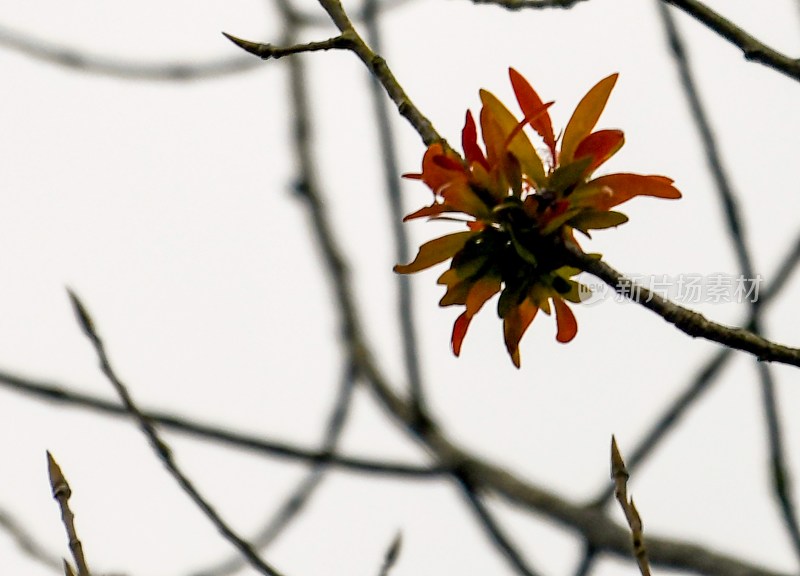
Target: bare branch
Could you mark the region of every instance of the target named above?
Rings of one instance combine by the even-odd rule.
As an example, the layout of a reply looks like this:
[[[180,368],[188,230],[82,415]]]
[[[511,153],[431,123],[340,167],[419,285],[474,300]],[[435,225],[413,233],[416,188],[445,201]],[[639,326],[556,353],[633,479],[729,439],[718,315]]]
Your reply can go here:
[[[798,522],[796,510],[792,496],[792,482],[786,462],[785,448],[783,440],[782,428],[777,405],[774,379],[768,366],[759,363],[757,367],[761,381],[762,397],[762,402],[767,428],[767,437],[769,449],[769,471],[772,481],[772,486],[779,510],[796,555],[800,558],[800,529]]]
[[[747,60],[758,62],[772,68],[795,80],[800,80],[800,59],[790,57],[768,46],[704,4],[696,0],[659,0],[671,4],[680,9],[710,29],[726,39],[741,50]],[[583,0],[470,0],[475,4],[491,4],[513,11],[525,9],[543,9],[556,8],[569,9]]]
[[[384,561],[379,573],[379,576],[387,576],[396,563],[400,553],[402,545],[402,535],[399,531],[392,541],[385,554]]]
[[[617,445],[615,437],[612,436],[611,451],[611,477],[614,481],[615,495],[625,516],[627,522],[630,528],[633,552],[638,564],[642,576],[651,576],[650,568],[644,541],[642,520],[632,498],[628,499],[627,490],[627,482],[629,478],[629,474]]]
[[[0,25],[0,45],[36,60],[82,72],[138,81],[182,81],[214,79],[252,70],[259,65],[248,57],[223,58],[202,63],[183,62],[161,63],[155,64],[110,58],[80,51],[76,49],[60,46],[13,31],[6,27]]]
[[[37,562],[49,568],[58,570],[62,569],[63,563],[62,559],[52,554],[48,551],[39,543],[35,539],[8,511],[0,509],[0,529],[4,530],[20,551]]]
[[[302,53],[320,51],[325,51],[333,49],[350,49],[351,45],[350,41],[346,36],[341,35],[330,38],[326,40],[284,47],[247,41],[227,33],[221,32],[225,37],[233,43],[247,52],[256,56],[263,60],[276,59],[291,55]]]
[[[563,499],[540,487],[526,482],[502,468],[492,465],[454,445],[439,429],[435,422],[426,415],[423,419],[410,403],[397,395],[373,360],[372,352],[363,339],[361,326],[351,289],[347,266],[336,239],[315,179],[309,139],[310,128],[305,120],[296,120],[295,143],[300,171],[299,190],[308,210],[313,234],[319,248],[335,294],[343,337],[341,341],[348,349],[375,396],[406,431],[424,445],[437,459],[443,468],[465,474],[481,489],[496,493],[512,503],[545,516],[579,533],[587,543],[599,552],[606,552],[625,557],[629,556],[630,532],[611,521],[603,512],[589,506],[582,506]],[[688,543],[651,536],[648,540],[648,550],[652,564],[698,572],[712,576],[760,576],[775,575],[770,570]],[[338,26],[344,25],[337,3],[325,2],[333,16],[339,19]],[[298,100],[300,77],[295,75],[292,80],[295,105],[306,105]]]
[[[659,3],[659,10],[681,81],[693,118],[693,123],[698,129],[712,177],[724,208],[724,212],[730,235],[741,270],[745,278],[752,282],[755,278],[754,266],[745,238],[744,225],[738,207],[738,203],[723,163],[706,110],[701,100],[691,68],[687,51],[678,27],[666,5]],[[791,495],[791,482],[788,475],[782,437],[782,428],[775,398],[775,384],[770,367],[759,362],[757,367],[762,391],[762,404],[767,424],[767,434],[771,458],[770,472],[777,502],[796,555],[800,560],[800,527]],[[763,301],[751,300],[752,315],[749,328],[756,334],[762,333],[760,313]]]
[[[379,81],[374,76],[370,76],[369,83],[382,155],[383,173],[390,210],[390,224],[394,241],[396,262],[408,262],[410,258],[406,228],[403,224],[404,211],[402,205],[397,154],[387,102]],[[397,310],[399,318],[405,364],[411,400],[421,412],[425,410],[425,402],[420,363],[420,350],[417,342],[411,280],[407,275],[396,274],[395,278],[398,288]],[[364,25],[369,43],[377,53],[382,53],[380,26],[377,19],[379,6],[378,0],[366,0],[362,8]]]
[[[538,576],[539,573],[532,568],[506,534],[491,512],[482,500],[473,484],[465,474],[455,473],[456,478],[468,503],[478,518],[481,526],[487,534],[496,548],[500,551],[516,572],[524,576]]]
[[[69,289],[68,293],[81,328],[91,343],[98,357],[102,371],[112,385],[122,401],[127,411],[136,421],[157,455],[173,477],[185,492],[229,542],[235,546],[256,570],[267,576],[282,576],[277,570],[260,558],[251,545],[240,537],[221,517],[206,499],[201,495],[192,482],[175,463],[170,447],[160,437],[153,424],[139,409],[126,387],[117,376],[111,365],[103,343],[86,308],[74,292]]]
[[[612,521],[601,511],[591,506],[578,505],[556,495],[542,487],[531,484],[502,468],[489,463],[453,444],[431,420],[423,426],[416,426],[411,406],[394,393],[367,353],[363,351],[359,356],[365,376],[371,384],[373,392],[398,421],[436,456],[441,463],[468,475],[482,489],[495,492],[511,503],[542,515],[579,533],[587,543],[598,551],[625,557],[630,555],[630,533]],[[677,569],[681,569],[713,576],[764,576],[777,574],[767,569],[690,543],[650,535],[648,539],[648,554],[652,564]]]
[[[243,433],[235,432],[163,412],[142,412],[148,420],[165,428],[183,433],[199,439],[210,440],[229,446],[275,457],[314,463],[324,463],[336,469],[373,475],[393,475],[411,479],[416,478],[421,479],[434,478],[444,473],[441,468],[416,466],[408,464],[331,454],[323,451],[311,450],[285,443],[268,440]],[[111,416],[127,416],[128,412],[121,406],[98,397],[66,389],[61,386],[0,371],[0,386],[42,400],[88,409]]]
[[[262,551],[279,537],[304,508],[311,498],[315,490],[321,483],[330,466],[324,462],[315,462],[304,478],[299,481],[296,487],[272,515],[251,541],[254,547]],[[348,365],[343,376],[339,391],[324,435],[322,452],[334,453],[344,427],[352,400],[355,381],[354,366]],[[205,569],[195,572],[195,576],[224,576],[239,571],[244,565],[244,559],[237,555]]]
[[[558,8],[567,9],[571,8],[575,5],[586,0],[471,0],[475,4],[491,4],[499,6],[508,10],[514,11],[524,9],[541,9]]]
[[[581,560],[575,570],[574,576],[588,576],[588,575],[598,558],[597,550],[589,543],[584,543],[583,552]]]
[[[48,468],[48,474],[53,496],[59,504],[63,523],[67,533],[69,546],[78,571],[78,576],[91,576],[90,572],[83,553],[82,544],[77,534],[74,521],[74,515],[71,510],[68,503],[71,496],[71,489],[59,466],[48,450],[47,454]],[[65,559],[65,570],[72,571]]]
[[[379,80],[389,96],[397,106],[399,113],[408,119],[420,135],[427,146],[435,142],[443,142],[444,140],[435,130],[429,120],[418,110],[397,81],[384,59],[374,52],[358,34],[339,0],[319,0],[321,5],[326,11],[343,35],[347,35],[352,41],[351,49],[362,61],[375,78]]]
[[[637,284],[601,260],[596,259],[571,246],[564,246],[564,257],[568,263],[599,278],[621,295],[645,307],[654,312],[689,336],[707,339],[735,349],[751,353],[760,360],[779,362],[800,367],[800,350],[772,342],[746,329],[728,327],[706,319],[703,315],[678,305]]]
[[[339,29],[344,40],[350,44],[349,49],[356,54],[379,81],[397,107],[400,114],[408,120],[418,133],[427,146],[435,142],[445,142],[430,122],[412,102],[394,76],[383,58],[371,50],[357,32],[338,0],[319,0],[321,4]]]
[[[689,409],[713,383],[723,368],[733,356],[733,348],[722,348],[707,361],[684,391],[657,417],[643,437],[632,451],[627,463],[628,470],[633,471],[649,456]],[[800,237],[798,237],[789,253],[783,259],[776,272],[772,275],[773,281],[761,295],[761,305],[758,310],[763,311],[769,306],[786,286],[788,280],[800,261]],[[604,488],[594,501],[594,506],[601,507],[613,494],[613,487]],[[754,310],[750,310],[750,318],[744,325],[752,330]]]
[[[697,0],[662,0],[682,10],[742,50],[746,59],[758,62],[774,69],[796,80],[800,80],[800,59],[789,57],[773,49],[761,42],[745,31]]]

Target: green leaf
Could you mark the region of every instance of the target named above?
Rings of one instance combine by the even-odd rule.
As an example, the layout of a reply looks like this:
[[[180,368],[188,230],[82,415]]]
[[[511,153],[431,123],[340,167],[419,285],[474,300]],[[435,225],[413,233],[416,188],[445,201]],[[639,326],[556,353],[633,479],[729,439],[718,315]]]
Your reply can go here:
[[[604,229],[618,226],[628,221],[628,217],[621,213],[613,211],[584,211],[579,213],[569,221],[569,225],[587,234],[590,229]]]
[[[593,158],[589,155],[574,162],[564,165],[558,167],[549,178],[547,188],[553,192],[561,194],[571,186],[581,181]]]

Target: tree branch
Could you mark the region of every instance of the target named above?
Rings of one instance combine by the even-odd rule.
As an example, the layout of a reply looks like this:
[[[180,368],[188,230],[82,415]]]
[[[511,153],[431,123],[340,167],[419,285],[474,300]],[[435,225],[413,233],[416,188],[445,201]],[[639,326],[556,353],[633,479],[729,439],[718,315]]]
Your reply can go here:
[[[52,554],[42,545],[36,541],[35,537],[31,534],[6,510],[0,509],[0,527],[14,543],[19,550],[33,560],[53,570],[62,570],[62,560],[58,557]]]
[[[800,80],[800,59],[791,58],[771,48],[702,3],[696,0],[662,0],[680,9],[742,50],[745,58],[763,64],[776,70],[795,80]]]
[[[282,443],[224,429],[164,412],[143,412],[147,420],[164,427],[199,439],[210,440],[226,445],[274,457],[311,463],[324,463],[338,470],[374,475],[391,475],[411,479],[421,479],[434,478],[443,474],[445,470],[435,467],[427,467],[333,454],[322,451],[306,449],[286,443]],[[55,384],[31,379],[0,370],[0,386],[38,399],[87,409],[111,416],[127,416],[128,412],[124,407],[98,397],[70,390]]]
[[[394,241],[396,262],[408,262],[410,258],[407,233],[403,221],[404,214],[402,204],[398,162],[394,136],[386,98],[379,82],[375,77],[370,75],[369,82],[375,117],[382,154],[383,173],[389,207],[390,225]],[[425,411],[425,401],[420,362],[420,352],[417,340],[414,319],[414,304],[411,280],[408,275],[396,274],[395,278],[398,288],[397,311],[403,345],[403,353],[411,400],[417,405],[420,411]],[[363,21],[369,43],[373,46],[376,52],[382,53],[380,28],[377,20],[379,4],[376,0],[366,0],[363,6]]]
[[[508,10],[514,11],[524,9],[541,9],[556,8],[567,9],[571,8],[575,5],[586,0],[470,0],[475,4],[490,4],[499,6]]]
[[[733,355],[734,350],[730,348],[722,348],[717,352],[697,371],[697,375],[689,385],[651,425],[649,429],[631,452],[627,464],[629,470],[634,471],[655,449],[671,430],[675,427],[682,416],[710,386]],[[767,286],[761,297],[760,311],[764,310],[773,302],[786,286],[792,273],[800,262],[800,237],[798,237],[789,252],[783,259],[776,272],[772,275],[773,283]],[[613,496],[613,487],[604,487],[594,501],[594,506],[600,507]],[[751,307],[750,316],[745,325],[750,330],[753,326],[754,311]]]
[[[262,551],[279,537],[282,533],[305,507],[316,489],[321,483],[330,466],[324,462],[315,462],[307,473],[254,537],[250,539],[254,547]],[[345,424],[353,396],[352,392],[355,384],[354,366],[348,365],[344,371],[337,397],[324,434],[322,453],[334,453]],[[236,555],[212,566],[194,572],[194,576],[225,576],[241,570],[246,564],[241,556]]]
[[[109,76],[129,80],[144,81],[181,81],[213,79],[232,75],[254,69],[259,64],[248,57],[226,58],[200,63],[178,62],[153,64],[119,59],[112,59],[66,47],[56,45],[18,33],[4,26],[0,26],[0,45],[36,60],[88,73]]]
[[[183,490],[227,540],[234,545],[257,571],[268,576],[281,576],[280,572],[259,557],[250,544],[243,539],[226,523],[211,505],[199,492],[191,481],[176,464],[169,446],[161,439],[154,426],[140,410],[133,400],[126,387],[117,376],[111,365],[103,343],[96,330],[92,319],[84,305],[73,292],[68,292],[80,326],[92,345],[98,358],[101,370],[112,385],[122,401],[126,410],[135,420],[151,445],[154,451],[170,473]]]
[[[745,238],[744,224],[740,214],[736,197],[723,163],[705,107],[702,102],[690,64],[684,41],[669,9],[665,4],[659,3],[659,10],[673,56],[695,125],[698,129],[713,180],[723,205],[725,218],[741,271],[745,279],[755,282],[755,270]],[[772,371],[768,365],[758,363],[757,370],[761,386],[763,410],[767,424],[767,435],[770,453],[770,474],[773,480],[772,485],[780,512],[797,557],[800,561],[800,528],[791,495],[791,482],[787,472],[786,459],[784,453],[782,427],[775,399],[775,385]],[[762,333],[760,318],[762,302],[758,300],[750,300],[752,315],[748,328],[758,335]]]
[[[516,572],[524,576],[538,576],[539,573],[532,568],[508,537],[489,509],[485,504],[478,493],[476,488],[465,475],[456,473],[455,476],[469,505],[477,517],[481,525],[495,546],[503,555]]]
[[[407,119],[418,133],[427,146],[435,142],[445,142],[435,129],[431,123],[412,102],[394,76],[384,59],[372,51],[358,33],[338,0],[320,0],[320,3],[340,30],[341,34],[337,43],[342,43],[339,47],[348,49],[358,56],[373,75],[381,84],[403,117]],[[236,43],[241,47],[249,52],[257,55],[263,53],[270,57],[275,48],[268,44],[262,44],[236,39],[244,45]],[[234,38],[226,34],[230,39]]]
[[[651,576],[650,567],[643,532],[643,523],[632,497],[628,497],[627,488],[627,483],[629,475],[615,439],[612,435],[611,452],[611,477],[614,482],[614,492],[627,521],[631,534],[633,552],[642,576]]]
[[[61,513],[62,521],[67,534],[69,547],[77,570],[77,576],[91,576],[85,557],[80,539],[77,534],[74,519],[74,515],[69,506],[69,501],[72,493],[69,485],[59,466],[49,451],[47,453],[48,475],[54,499],[58,502]],[[65,571],[72,571],[65,559],[64,561]]]
[[[325,51],[333,49],[351,49],[351,44],[350,39],[343,35],[339,35],[322,41],[318,41],[284,47],[248,41],[224,32],[222,32],[223,36],[242,49],[264,60],[277,59],[287,56],[302,53],[321,51]]]
[[[703,315],[678,305],[643,287],[636,284],[601,260],[596,259],[571,246],[563,246],[563,257],[567,263],[596,276],[621,295],[651,310],[689,336],[707,339],[735,349],[751,353],[760,360],[779,362],[800,367],[800,350],[772,342],[746,329],[728,327],[706,319]]]
[[[315,179],[309,139],[309,126],[296,119],[295,141],[301,177],[300,190],[311,220],[310,226],[331,282],[344,338],[340,340],[348,349],[361,374],[378,400],[407,433],[423,444],[436,458],[442,468],[467,475],[480,489],[496,493],[512,503],[532,512],[536,512],[578,532],[597,552],[606,552],[629,558],[630,533],[594,507],[578,505],[522,480],[504,469],[488,463],[453,444],[427,415],[423,419],[411,403],[395,393],[373,360],[372,352],[364,340],[356,306],[352,294],[347,266],[336,239]],[[651,536],[648,540],[648,550],[652,564],[704,573],[710,576],[760,576],[775,575],[772,571],[689,543]],[[341,14],[334,9],[333,13],[341,19]]]

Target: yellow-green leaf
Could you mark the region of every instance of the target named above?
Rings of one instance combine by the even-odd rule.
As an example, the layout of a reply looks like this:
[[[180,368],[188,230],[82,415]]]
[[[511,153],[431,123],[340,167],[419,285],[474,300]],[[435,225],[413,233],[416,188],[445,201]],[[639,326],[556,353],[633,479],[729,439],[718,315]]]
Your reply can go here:
[[[466,231],[451,234],[427,242],[420,246],[418,253],[414,261],[405,265],[396,265],[393,271],[403,274],[407,274],[420,271],[435,265],[453,257],[476,232],[472,231]]]
[[[587,234],[589,230],[596,229],[604,229],[618,226],[628,221],[628,217],[620,212],[610,211],[601,211],[588,210],[579,213],[571,219],[568,223],[575,228]]]
[[[548,181],[547,189],[561,195],[567,188],[576,184],[582,180],[585,173],[592,161],[592,157],[586,157],[574,162],[560,165],[551,175]]]
[[[480,95],[484,108],[481,115],[481,123],[487,150],[492,149],[499,152],[497,159],[500,163],[505,155],[501,148],[505,146],[505,141],[515,130],[519,122],[509,110],[490,92],[481,89]],[[545,179],[544,167],[541,159],[525,133],[519,129],[506,148],[520,161],[523,172],[539,184],[543,184]],[[499,126],[503,142],[491,142],[487,140],[487,131],[483,125],[491,123],[492,120]],[[490,158],[488,162],[492,163],[494,159]]]
[[[576,108],[565,130],[560,153],[559,162],[563,164],[571,162],[574,158],[575,150],[584,138],[589,135],[596,124],[605,106],[619,74],[613,74],[599,82],[585,95]]]

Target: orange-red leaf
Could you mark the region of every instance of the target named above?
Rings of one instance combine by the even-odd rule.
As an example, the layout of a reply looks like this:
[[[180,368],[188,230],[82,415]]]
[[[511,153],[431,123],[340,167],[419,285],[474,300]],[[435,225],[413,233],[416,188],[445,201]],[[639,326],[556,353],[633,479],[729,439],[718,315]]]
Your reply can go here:
[[[466,181],[467,177],[465,169],[461,164],[454,152],[449,150],[445,152],[443,146],[438,143],[433,143],[427,150],[423,158],[421,179],[429,186],[434,193],[438,193],[439,189],[443,186],[456,180]]]
[[[557,327],[557,333],[556,338],[558,342],[566,343],[572,340],[575,336],[577,332],[577,322],[571,310],[564,301],[564,300],[558,297],[553,297],[552,300],[555,308]]]
[[[599,82],[585,95],[576,108],[566,127],[561,147],[559,162],[563,164],[571,162],[575,157],[576,148],[591,132],[596,124],[605,106],[619,74],[613,74]]]
[[[477,313],[490,298],[500,291],[501,287],[501,280],[499,276],[492,275],[488,275],[480,278],[473,284],[466,298],[466,314],[472,316]]]
[[[473,117],[470,111],[467,110],[465,124],[462,130],[462,146],[467,164],[470,165],[475,162],[479,163],[488,170],[489,166],[483,152],[477,144],[477,128]]]
[[[435,265],[453,257],[476,232],[470,231],[465,231],[451,234],[429,241],[420,246],[418,253],[414,261],[405,265],[396,265],[393,271],[403,274],[407,274],[420,271]]]
[[[530,299],[526,298],[520,305],[512,308],[504,318],[504,338],[507,349],[515,366],[519,368],[521,363],[519,349],[519,342],[538,312],[538,308]]]
[[[439,193],[446,205],[450,206],[454,211],[461,212],[480,218],[487,216],[489,213],[489,208],[486,204],[473,190],[469,183],[461,180],[457,180],[441,187]]]
[[[404,217],[403,222],[422,217],[434,217],[444,213],[456,211],[451,207],[442,203],[436,203],[430,206],[426,206]]]
[[[535,91],[523,76],[514,69],[510,67],[509,72],[510,80],[519,105],[526,118],[530,118],[529,123],[534,130],[540,135],[550,150],[554,162],[556,155],[556,149],[555,138],[550,117],[546,110],[546,106]],[[544,108],[544,113],[538,114]]]
[[[453,327],[453,331],[451,341],[453,353],[457,358],[460,354],[461,346],[471,321],[471,316],[468,316],[466,312],[463,312],[456,320]]]
[[[574,156],[576,160],[580,159],[591,155],[592,159],[584,174],[590,174],[619,150],[624,143],[624,133],[620,130],[601,130],[590,134],[583,139],[576,148]]]
[[[602,210],[607,210],[624,202],[636,196],[649,196],[667,199],[676,199],[681,198],[681,193],[672,185],[673,180],[664,176],[618,173],[600,177],[587,183],[587,197],[585,202]],[[582,191],[581,196],[585,195]]]

